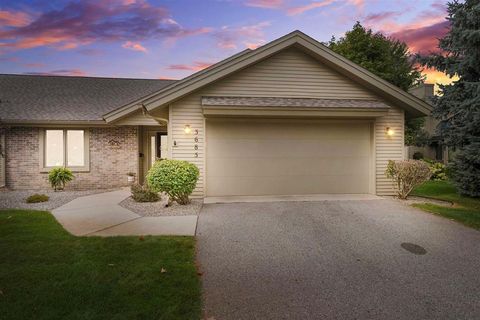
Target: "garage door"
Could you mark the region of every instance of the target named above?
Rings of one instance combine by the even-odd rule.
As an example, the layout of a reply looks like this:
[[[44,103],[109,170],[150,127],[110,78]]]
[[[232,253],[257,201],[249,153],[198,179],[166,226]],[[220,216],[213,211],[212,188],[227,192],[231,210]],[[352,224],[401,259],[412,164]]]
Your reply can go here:
[[[207,140],[206,174],[207,196],[264,195],[297,195],[308,194],[369,193],[371,153],[370,124],[363,122],[337,122],[329,121],[238,119],[208,119],[206,132]]]

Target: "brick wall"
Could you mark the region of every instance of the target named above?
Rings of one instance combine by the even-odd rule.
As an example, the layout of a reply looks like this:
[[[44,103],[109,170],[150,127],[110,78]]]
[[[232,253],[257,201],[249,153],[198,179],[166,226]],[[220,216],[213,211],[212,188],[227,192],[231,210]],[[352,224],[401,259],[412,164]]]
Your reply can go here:
[[[113,188],[128,185],[126,172],[137,172],[138,164],[138,158],[137,127],[101,128],[97,127],[88,129],[90,133],[90,172],[74,172],[75,179],[67,185],[67,189],[72,189]],[[6,129],[6,177],[7,187],[13,189],[41,189],[50,188],[47,178],[47,173],[40,173],[39,150],[39,140],[40,128],[26,127],[14,127]]]

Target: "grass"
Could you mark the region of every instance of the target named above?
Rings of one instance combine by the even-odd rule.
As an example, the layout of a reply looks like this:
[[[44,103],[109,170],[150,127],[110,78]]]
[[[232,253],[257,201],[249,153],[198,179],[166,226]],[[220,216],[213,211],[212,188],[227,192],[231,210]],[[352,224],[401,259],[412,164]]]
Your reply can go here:
[[[472,198],[459,195],[453,185],[447,181],[429,181],[415,189],[411,195],[441,200],[449,201],[455,204],[453,207],[448,207],[432,204],[414,204],[413,206],[429,212],[443,216],[447,218],[455,220],[469,226],[480,230],[480,198]]]
[[[0,210],[0,319],[199,319],[201,306],[200,297],[200,285],[194,261],[195,241],[193,237],[146,237],[142,240],[138,237],[75,237],[66,232],[48,212],[28,210]]]

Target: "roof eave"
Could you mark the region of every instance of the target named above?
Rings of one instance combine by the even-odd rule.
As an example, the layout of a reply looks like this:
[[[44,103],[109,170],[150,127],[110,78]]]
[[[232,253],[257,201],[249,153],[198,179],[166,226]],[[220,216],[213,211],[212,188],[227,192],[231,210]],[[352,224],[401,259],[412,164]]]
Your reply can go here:
[[[103,120],[32,120],[4,119],[0,119],[0,125],[11,126],[20,126],[18,125],[27,126],[47,126],[51,127],[56,126],[79,126],[83,127],[98,126],[111,126]]]

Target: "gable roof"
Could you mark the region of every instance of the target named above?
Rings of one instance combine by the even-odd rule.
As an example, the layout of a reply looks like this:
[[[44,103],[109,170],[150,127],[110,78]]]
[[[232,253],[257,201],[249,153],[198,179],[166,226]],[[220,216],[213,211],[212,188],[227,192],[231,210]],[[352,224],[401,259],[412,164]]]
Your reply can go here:
[[[86,77],[13,75],[2,74],[0,78],[0,121],[9,123],[57,121],[98,122],[104,123],[103,115],[129,103],[138,100],[171,84],[175,80],[158,80]]]
[[[124,115],[137,109],[140,102],[148,111],[164,106],[185,96],[201,88],[269,57],[276,53],[289,47],[295,47],[303,51],[319,61],[357,82],[396,106],[404,108],[409,116],[414,117],[429,115],[432,109],[428,103],[393,85],[331,50],[319,42],[299,31],[295,31],[254,50],[247,50],[172,84],[136,103],[118,110],[117,115]],[[114,114],[110,119],[107,115],[106,120],[110,121],[116,119]]]

